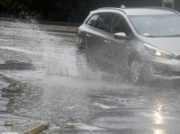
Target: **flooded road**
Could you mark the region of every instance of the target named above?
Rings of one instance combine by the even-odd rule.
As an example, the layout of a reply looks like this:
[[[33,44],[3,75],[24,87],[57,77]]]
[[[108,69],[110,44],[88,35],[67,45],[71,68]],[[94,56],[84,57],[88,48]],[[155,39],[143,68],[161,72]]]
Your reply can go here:
[[[19,22],[11,23],[11,25],[5,26],[6,22],[1,21],[0,24],[0,72],[1,76],[0,82],[0,133],[5,132],[11,125],[7,124],[19,123],[20,124],[32,119],[47,121],[50,125],[50,129],[42,133],[45,134],[129,134],[179,134],[180,130],[179,126],[180,120],[180,105],[179,101],[180,95],[180,91],[178,87],[174,87],[173,82],[163,82],[156,86],[136,86],[114,79],[110,75],[108,77],[101,73],[95,73],[87,71],[86,76],[81,76],[77,68],[75,55],[76,49],[75,45],[76,39],[74,34],[59,34],[51,32],[47,32],[42,30],[38,24],[27,24]]]

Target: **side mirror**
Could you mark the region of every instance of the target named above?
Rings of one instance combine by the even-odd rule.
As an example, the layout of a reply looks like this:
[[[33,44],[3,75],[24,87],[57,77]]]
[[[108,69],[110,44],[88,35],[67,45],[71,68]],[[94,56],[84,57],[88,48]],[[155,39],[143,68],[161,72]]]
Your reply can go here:
[[[128,36],[123,32],[118,32],[120,33],[115,33],[114,36],[115,39],[128,39]]]

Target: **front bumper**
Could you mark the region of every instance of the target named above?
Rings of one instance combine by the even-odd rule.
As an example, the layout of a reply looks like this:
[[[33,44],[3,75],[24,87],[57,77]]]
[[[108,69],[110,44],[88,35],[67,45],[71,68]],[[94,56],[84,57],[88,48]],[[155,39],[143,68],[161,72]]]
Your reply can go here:
[[[154,57],[150,59],[149,60],[146,64],[145,66],[146,70],[145,68],[147,74],[145,75],[148,75],[152,77],[154,79],[163,79],[167,80],[180,79],[180,60],[173,59],[169,60],[170,59],[154,58]]]

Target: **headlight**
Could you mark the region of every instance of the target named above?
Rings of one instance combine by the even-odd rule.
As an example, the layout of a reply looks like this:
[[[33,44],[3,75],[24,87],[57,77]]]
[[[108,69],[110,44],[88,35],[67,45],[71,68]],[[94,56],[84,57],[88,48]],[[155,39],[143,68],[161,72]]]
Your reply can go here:
[[[147,44],[144,44],[147,49],[147,50],[149,53],[151,55],[156,57],[168,59],[172,59],[173,58],[173,54],[159,49]]]

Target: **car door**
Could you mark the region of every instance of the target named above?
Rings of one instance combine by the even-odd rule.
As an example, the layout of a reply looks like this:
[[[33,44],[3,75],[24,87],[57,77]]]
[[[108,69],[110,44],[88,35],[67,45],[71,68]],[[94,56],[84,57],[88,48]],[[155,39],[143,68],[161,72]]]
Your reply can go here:
[[[90,17],[85,24],[85,27],[86,31],[85,29],[86,43],[86,48],[87,56],[88,60],[92,60],[90,61],[94,60],[94,58],[95,50],[94,52],[97,42],[96,44],[97,40],[97,35],[98,33],[96,28],[95,27],[96,24],[98,19],[100,16],[99,14],[94,14],[91,16]]]
[[[115,39],[114,35],[115,33],[124,32],[127,36],[127,37],[131,37],[132,35],[132,33],[128,24],[124,18],[123,16],[119,15],[115,15],[115,17],[112,25],[110,37],[109,35],[107,39],[105,39],[104,46],[106,49],[106,56],[107,60],[113,67],[113,69],[124,72],[126,70],[127,66],[127,59],[129,51],[129,42],[131,41],[130,38],[128,39]]]
[[[110,33],[113,20],[113,16],[114,17],[112,13],[102,13],[98,14],[100,15],[96,23],[95,27],[90,29],[87,33],[87,43],[89,54],[89,56],[94,63],[99,66],[101,66],[104,61],[106,61],[106,56],[104,44],[106,40],[107,36],[109,36]]]

